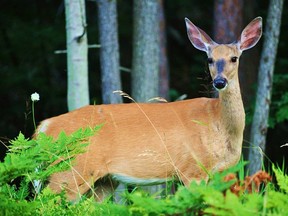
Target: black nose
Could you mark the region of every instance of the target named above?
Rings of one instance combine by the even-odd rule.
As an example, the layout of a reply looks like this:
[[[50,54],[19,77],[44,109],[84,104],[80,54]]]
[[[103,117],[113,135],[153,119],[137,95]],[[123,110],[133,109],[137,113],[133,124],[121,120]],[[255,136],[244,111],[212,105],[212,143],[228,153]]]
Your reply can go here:
[[[221,77],[216,77],[218,78],[214,79],[213,84],[214,88],[216,88],[218,90],[223,90],[227,85],[227,80],[225,78]]]

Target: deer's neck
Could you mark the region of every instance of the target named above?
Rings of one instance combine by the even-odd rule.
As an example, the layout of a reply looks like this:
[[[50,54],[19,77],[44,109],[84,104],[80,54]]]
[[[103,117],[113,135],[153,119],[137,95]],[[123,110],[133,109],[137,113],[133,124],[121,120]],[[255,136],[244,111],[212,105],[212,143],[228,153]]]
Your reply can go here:
[[[230,144],[233,147],[239,149],[239,144],[241,148],[243,137],[243,133],[245,125],[245,113],[242,100],[238,79],[234,79],[227,87],[227,89],[219,93],[220,113],[221,120],[221,124],[226,132],[229,138]]]

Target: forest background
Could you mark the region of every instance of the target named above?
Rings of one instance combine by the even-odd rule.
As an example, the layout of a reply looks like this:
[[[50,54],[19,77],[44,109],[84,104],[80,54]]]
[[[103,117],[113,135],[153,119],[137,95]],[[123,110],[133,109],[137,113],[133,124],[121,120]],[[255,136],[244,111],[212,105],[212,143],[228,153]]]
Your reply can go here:
[[[20,130],[27,137],[32,135],[34,130],[31,112],[30,94],[36,91],[40,94],[40,100],[36,106],[35,117],[37,122],[47,118],[67,112],[67,67],[66,54],[57,51],[66,49],[66,38],[64,1],[47,0],[43,1],[31,0],[24,1],[10,0],[1,0],[0,5],[0,94],[2,119],[0,123],[0,138],[2,142],[0,146],[1,158],[6,153],[8,141],[17,136]],[[169,74],[169,100],[172,101],[185,94],[190,98],[211,96],[210,80],[206,62],[206,55],[193,48],[188,39],[186,33],[184,18],[188,18],[214,38],[218,42],[214,22],[217,17],[215,13],[216,1],[209,1],[183,0],[179,1],[167,0],[162,3],[165,15],[165,29]],[[288,43],[286,39],[288,35],[288,5],[286,0],[283,11],[281,29],[276,61],[273,91],[267,140],[266,155],[274,162],[281,164],[288,152],[288,148],[279,147],[288,142],[288,89],[286,84],[288,80],[288,58],[287,53]],[[133,44],[133,0],[119,0],[117,4],[120,53],[120,65],[128,70],[121,70],[122,90],[131,94],[131,75]],[[247,125],[244,146],[244,153],[249,147],[249,124],[252,120],[255,103],[257,84],[257,76],[263,41],[263,37],[258,45],[250,51],[245,52],[241,58],[243,73],[239,74],[247,118]],[[91,48],[88,53],[89,65],[89,91],[91,104],[102,104],[99,49]],[[269,0],[244,0],[240,15],[243,22],[234,24],[239,27],[239,31],[255,17],[262,16],[265,24]],[[87,27],[88,44],[99,44],[97,6],[95,1],[86,1]]]

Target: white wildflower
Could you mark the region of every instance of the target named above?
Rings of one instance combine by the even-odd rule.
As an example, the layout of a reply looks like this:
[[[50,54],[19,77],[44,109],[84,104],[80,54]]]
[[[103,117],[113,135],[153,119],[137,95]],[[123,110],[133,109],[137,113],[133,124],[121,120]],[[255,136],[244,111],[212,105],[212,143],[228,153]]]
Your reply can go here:
[[[32,94],[31,95],[31,99],[34,103],[34,101],[39,101],[40,99],[40,95],[36,92]]]

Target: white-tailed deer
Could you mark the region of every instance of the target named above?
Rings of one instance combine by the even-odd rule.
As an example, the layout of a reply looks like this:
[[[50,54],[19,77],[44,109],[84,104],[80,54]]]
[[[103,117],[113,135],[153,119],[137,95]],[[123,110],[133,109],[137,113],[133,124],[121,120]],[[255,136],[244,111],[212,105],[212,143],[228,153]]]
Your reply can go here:
[[[193,180],[207,179],[207,170],[211,172],[223,170],[237,163],[240,158],[243,138],[243,132],[245,124],[245,115],[239,86],[238,73],[239,58],[242,52],[254,46],[260,38],[262,33],[262,17],[257,17],[244,29],[236,42],[229,44],[217,44],[203,31],[186,18],[186,24],[188,36],[194,47],[207,53],[208,59],[208,65],[215,89],[219,91],[219,99],[199,98],[177,102],[141,104],[133,103],[127,104],[87,106],[65,114],[52,118],[43,121],[38,128],[38,132],[43,132],[56,138],[62,130],[69,134],[80,128],[91,127],[105,123],[99,133],[90,138],[90,143],[86,152],[76,157],[76,164],[71,171],[54,174],[51,178],[48,186],[57,192],[66,189],[69,199],[76,200],[81,195],[93,189],[96,195],[102,198],[105,193],[113,191],[113,184],[119,181],[127,184],[142,185],[150,185],[164,182],[174,179],[178,179],[187,185]],[[103,181],[107,176],[114,181]]]

